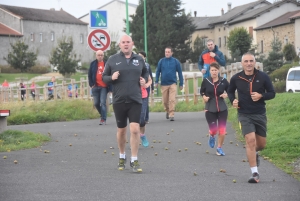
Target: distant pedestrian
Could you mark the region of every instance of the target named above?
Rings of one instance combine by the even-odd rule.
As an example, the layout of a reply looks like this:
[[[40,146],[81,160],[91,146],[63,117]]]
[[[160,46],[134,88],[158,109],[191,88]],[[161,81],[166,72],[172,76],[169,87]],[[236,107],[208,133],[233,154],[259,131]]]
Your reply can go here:
[[[21,100],[24,101],[26,92],[26,88],[24,84],[22,83],[20,83],[21,96]]]
[[[35,95],[36,90],[36,86],[35,81],[32,81],[31,86],[30,84],[30,89],[31,95],[33,99],[34,101],[35,99],[35,97],[36,93]]]
[[[222,147],[225,138],[226,130],[226,125],[228,114],[227,106],[224,99],[227,98],[227,92],[229,84],[227,80],[223,77],[219,77],[219,71],[220,67],[218,63],[214,62],[210,64],[210,77],[204,79],[201,85],[200,93],[205,103],[205,113],[206,119],[208,123],[210,136],[209,137],[209,146],[214,149],[215,143],[215,135],[219,134],[218,138],[218,142],[216,154],[220,156],[225,156]]]
[[[179,87],[181,91],[183,87],[183,76],[181,67],[180,63],[176,58],[172,57],[173,53],[173,51],[171,47],[166,47],[165,50],[165,58],[160,59],[156,71],[156,76],[155,87],[157,87],[160,76],[161,76],[161,88],[163,99],[164,109],[166,112],[166,119],[170,119],[170,121],[174,121],[174,117],[176,101],[177,82],[177,78],[176,73],[177,72],[179,79]]]
[[[255,66],[256,62],[253,53],[245,53],[242,57],[242,61],[243,71],[236,74],[231,78],[228,93],[229,98],[234,108],[238,108],[238,119],[240,123],[242,132],[245,138],[246,144],[246,152],[251,170],[252,175],[248,181],[250,183],[259,183],[259,176],[258,167],[260,163],[258,152],[264,148],[266,144],[267,126],[267,122],[265,102],[267,100],[273,99],[275,96],[275,91],[269,76],[265,73],[256,69]],[[237,90],[238,100],[236,97],[234,92]]]
[[[129,118],[130,130],[131,160],[130,165],[134,172],[142,172],[138,159],[138,151],[140,139],[140,125],[139,125],[142,106],[142,101],[141,86],[144,86],[148,77],[147,69],[143,58],[132,52],[133,46],[134,44],[131,37],[127,35],[122,35],[119,45],[121,52],[111,56],[107,61],[103,75],[103,81],[108,84],[112,83],[113,95],[113,107],[117,124],[117,139],[119,150],[119,162],[118,166],[119,170],[123,170],[125,168],[126,158],[125,152],[126,140],[127,122]]]
[[[6,79],[5,79],[3,83],[2,82],[2,87],[9,87],[9,84]]]
[[[203,75],[203,79],[204,79],[210,76],[210,70],[209,72],[210,65],[212,62],[216,62],[221,66],[225,66],[226,64],[225,58],[222,52],[219,50],[217,45],[215,45],[213,40],[212,39],[208,39],[210,40],[207,40],[207,49],[202,52],[199,58],[198,65],[199,70],[201,71]]]

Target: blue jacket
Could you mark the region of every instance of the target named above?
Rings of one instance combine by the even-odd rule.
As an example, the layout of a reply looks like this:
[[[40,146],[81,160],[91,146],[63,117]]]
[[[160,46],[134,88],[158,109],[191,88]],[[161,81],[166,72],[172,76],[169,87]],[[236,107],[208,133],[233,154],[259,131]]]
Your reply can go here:
[[[183,78],[182,71],[180,63],[176,58],[172,57],[168,58],[162,58],[158,63],[158,65],[156,71],[156,79],[155,83],[158,83],[160,75],[161,73],[161,84],[162,86],[171,85],[175,83],[177,84],[177,79],[176,72],[178,73],[179,79],[179,86],[183,86]]]
[[[206,72],[203,76],[204,79],[210,77],[210,71],[209,73],[210,68],[210,64],[213,62],[219,62],[217,63],[221,66],[225,66],[226,64],[225,58],[222,52],[220,51],[219,50],[217,45],[215,45],[215,47],[213,51],[211,51],[217,55],[214,58],[209,56],[210,51],[207,49],[203,51],[199,58],[198,65],[199,70],[205,69],[206,71]]]
[[[97,59],[92,62],[91,61],[90,67],[88,73],[89,86],[92,87],[96,84],[96,79],[98,68],[98,61]],[[108,84],[107,86],[108,90],[106,91],[110,92],[112,91],[112,87],[111,84]],[[106,63],[106,61],[104,61],[104,66]]]

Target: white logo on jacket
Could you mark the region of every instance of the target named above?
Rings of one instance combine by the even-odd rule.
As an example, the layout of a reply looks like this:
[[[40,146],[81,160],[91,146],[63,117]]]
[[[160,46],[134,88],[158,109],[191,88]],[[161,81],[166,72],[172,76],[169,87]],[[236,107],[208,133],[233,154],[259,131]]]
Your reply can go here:
[[[137,60],[133,60],[133,63],[132,64],[136,66],[139,66],[139,61]]]

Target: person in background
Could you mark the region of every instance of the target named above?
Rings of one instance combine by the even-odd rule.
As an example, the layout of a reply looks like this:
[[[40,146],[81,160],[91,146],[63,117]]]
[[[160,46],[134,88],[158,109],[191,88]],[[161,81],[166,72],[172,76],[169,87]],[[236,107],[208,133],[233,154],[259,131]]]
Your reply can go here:
[[[225,66],[226,64],[225,58],[222,52],[219,50],[217,45],[215,45],[213,40],[212,39],[208,39],[207,42],[207,49],[202,52],[199,58],[198,65],[199,70],[201,71],[203,75],[203,79],[210,77],[210,73],[209,69],[210,65],[212,62],[216,62],[221,66]]]
[[[172,57],[173,53],[173,51],[171,47],[166,47],[165,50],[165,58],[160,59],[156,71],[156,76],[155,87],[158,87],[158,82],[161,74],[161,88],[163,99],[164,109],[166,112],[166,119],[170,119],[170,121],[174,121],[174,117],[176,101],[177,79],[176,72],[178,73],[179,79],[179,86],[181,91],[183,87],[183,76],[181,67],[180,63],[176,58]]]
[[[30,86],[30,90],[33,100],[35,100],[35,96],[36,94],[35,93],[36,89],[36,85],[34,81],[33,80]]]
[[[68,97],[72,97],[72,84],[69,84],[67,90]],[[77,84],[73,84],[75,85],[75,96],[77,99],[78,95],[78,88]]]
[[[3,83],[2,82],[2,87],[9,87],[9,84],[6,79],[5,79]]]
[[[26,86],[22,83],[20,83],[21,96],[21,100],[24,101],[26,92]]]
[[[227,106],[224,99],[227,98],[227,92],[229,84],[227,80],[223,77],[219,77],[219,71],[220,67],[217,62],[210,63],[210,77],[204,79],[201,85],[200,93],[205,103],[205,115],[209,128],[210,137],[209,138],[209,143],[208,143],[211,148],[214,148],[215,144],[215,136],[219,133],[218,140],[218,144],[216,152],[217,156],[225,156],[222,147],[225,138],[226,130],[226,126],[228,114]]]

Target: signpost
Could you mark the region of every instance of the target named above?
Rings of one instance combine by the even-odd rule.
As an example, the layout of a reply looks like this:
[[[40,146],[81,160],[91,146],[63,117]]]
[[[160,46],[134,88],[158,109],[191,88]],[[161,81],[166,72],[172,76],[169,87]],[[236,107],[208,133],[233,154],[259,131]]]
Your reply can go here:
[[[91,10],[90,13],[90,28],[98,29],[103,28],[101,29],[107,28],[107,11],[105,10]]]
[[[89,33],[88,38],[88,44],[91,49],[95,51],[101,50],[103,51],[107,50],[110,46],[111,41],[110,36],[105,30],[100,29],[96,29]]]

